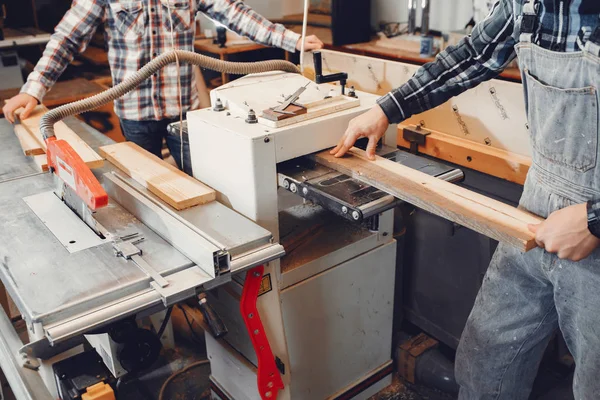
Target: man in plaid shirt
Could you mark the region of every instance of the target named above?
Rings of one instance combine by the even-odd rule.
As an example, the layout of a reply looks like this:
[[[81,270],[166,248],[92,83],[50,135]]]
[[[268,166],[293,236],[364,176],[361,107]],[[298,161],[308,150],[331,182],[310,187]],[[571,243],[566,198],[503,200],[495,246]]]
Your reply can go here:
[[[118,84],[160,54],[176,49],[194,51],[195,17],[198,12],[202,12],[236,32],[246,36],[258,43],[281,48],[291,52],[301,49],[300,35],[270,22],[239,0],[73,0],[72,6],[57,27],[42,57],[29,77],[20,94],[8,101],[4,108],[4,115],[14,123],[14,111],[24,106],[23,118],[27,118],[33,109],[58,79],[77,53],[83,52],[100,24],[104,25],[110,67],[114,84]],[[166,142],[179,167],[191,175],[188,141],[184,138],[184,166],[181,165],[180,142],[179,137],[166,134],[168,124],[180,118],[177,65],[170,65],[147,80],[137,89],[115,102],[116,113],[121,121],[121,127],[127,140],[131,140],[160,158],[163,138]],[[183,113],[200,105],[192,66],[183,63],[180,68]],[[305,38],[305,50],[321,49],[323,43],[313,35]]]
[[[459,399],[528,400],[540,360],[553,333],[560,328],[576,365],[573,388],[576,399],[600,399],[600,202],[600,115],[598,91],[600,87],[600,0],[498,0],[488,17],[476,26],[471,36],[440,54],[435,61],[424,66],[405,84],[380,99],[374,108],[353,120],[332,154],[341,157],[361,136],[369,139],[367,154],[373,159],[377,143],[391,123],[397,123],[436,106],[486,80],[495,78],[517,55],[522,73],[532,151],[532,163],[520,202],[521,207],[546,218],[545,222],[530,228],[540,247],[525,254],[501,243],[495,253],[462,336],[456,357],[456,376],[461,387]]]

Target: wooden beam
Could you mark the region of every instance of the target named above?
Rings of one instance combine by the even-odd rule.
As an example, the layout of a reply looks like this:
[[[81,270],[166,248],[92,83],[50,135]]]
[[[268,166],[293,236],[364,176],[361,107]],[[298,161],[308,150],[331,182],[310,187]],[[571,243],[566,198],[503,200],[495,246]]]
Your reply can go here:
[[[469,228],[489,237],[516,247],[525,252],[537,246],[533,235],[528,228],[528,224],[539,224],[542,219],[529,213],[484,196],[381,157],[377,157],[376,161],[369,161],[364,151],[353,147],[346,158],[335,158],[326,151],[316,155],[317,160],[324,165],[386,192],[417,207]]]
[[[63,122],[61,121],[54,125],[56,138],[67,141],[90,168],[99,168],[103,166],[104,160],[74,132]],[[38,105],[27,119],[21,120],[21,124],[32,136],[38,143],[45,152],[46,150],[46,144],[41,135],[40,130],[40,121],[42,117],[49,110],[43,105]],[[18,118],[23,109],[22,109],[16,112]]]
[[[469,168],[503,179],[522,185],[524,184],[528,171],[531,165],[531,158],[504,150],[495,148],[457,137],[428,129],[424,131],[431,133],[426,137],[425,146],[419,146],[418,152],[465,167]],[[406,148],[410,148],[410,142],[403,138],[403,129],[408,126],[398,125],[397,145]]]
[[[25,127],[20,124],[16,124],[14,127],[14,132],[18,139],[23,150],[24,155],[29,156],[41,155],[46,154],[44,150],[37,140],[30,133]]]
[[[203,204],[213,201],[216,197],[215,191],[202,183],[186,174],[164,161],[131,142],[125,142],[101,147],[98,151],[109,161],[151,192],[177,210],[182,210],[196,205]]]

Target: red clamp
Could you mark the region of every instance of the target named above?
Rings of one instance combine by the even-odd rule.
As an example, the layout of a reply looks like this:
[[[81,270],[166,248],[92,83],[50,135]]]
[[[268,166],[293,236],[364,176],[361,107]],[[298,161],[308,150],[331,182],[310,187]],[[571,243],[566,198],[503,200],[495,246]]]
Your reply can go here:
[[[278,391],[284,388],[284,385],[276,365],[274,357],[267,337],[257,309],[257,300],[262,280],[264,269],[262,265],[252,269],[247,272],[240,303],[240,307],[242,315],[258,360],[258,371],[257,376],[258,390],[260,395],[263,400],[269,400],[277,398]]]

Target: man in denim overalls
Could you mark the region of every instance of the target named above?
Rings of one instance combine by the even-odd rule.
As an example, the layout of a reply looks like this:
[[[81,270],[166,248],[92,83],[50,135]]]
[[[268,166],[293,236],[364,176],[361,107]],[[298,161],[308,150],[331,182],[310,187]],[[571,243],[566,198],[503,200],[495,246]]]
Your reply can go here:
[[[486,19],[476,26],[471,36],[440,54],[435,61],[422,67],[409,82],[380,99],[377,106],[354,120],[332,153],[341,156],[361,137],[369,138],[368,154],[373,157],[376,144],[390,123],[397,123],[413,115],[434,107],[486,80],[494,78],[518,55],[523,80],[533,155],[521,202],[522,207],[547,219],[543,224],[529,227],[535,234],[539,248],[525,254],[500,243],[491,263],[462,336],[456,359],[456,375],[461,388],[460,399],[498,399],[515,400],[528,398],[543,353],[554,331],[559,327],[576,362],[574,393],[577,400],[600,399],[600,300],[600,181],[598,88],[600,84],[600,0],[499,0]]]

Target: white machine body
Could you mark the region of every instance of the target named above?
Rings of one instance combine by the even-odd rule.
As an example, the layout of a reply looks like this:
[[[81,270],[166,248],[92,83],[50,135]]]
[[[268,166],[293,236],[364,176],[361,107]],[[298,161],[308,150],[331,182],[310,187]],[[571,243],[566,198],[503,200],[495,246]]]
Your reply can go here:
[[[314,243],[288,254],[282,259],[266,265],[262,291],[258,299],[258,308],[286,388],[278,393],[278,399],[335,399],[354,390],[357,399],[367,398],[391,383],[391,354],[396,245],[393,235],[393,208],[379,215],[379,230],[372,231],[342,219],[319,207],[304,202],[278,186],[278,165],[335,146],[352,119],[374,106],[378,96],[357,91],[358,101],[343,96],[327,114],[321,109],[315,114],[293,117],[276,127],[274,123],[260,118],[262,111],[276,106],[300,87],[307,86],[297,103],[303,104],[319,102],[333,90],[340,96],[340,87],[328,84],[319,85],[298,74],[275,72],[244,77],[211,91],[213,106],[218,98],[226,110],[203,109],[187,113],[190,148],[194,177],[217,190],[219,201],[266,228],[285,248],[285,236],[297,230],[318,228],[313,236]],[[212,302],[229,329],[228,335],[219,341],[207,336],[208,353],[211,364],[213,386],[218,395],[238,400],[260,400],[256,384],[256,356],[240,315],[239,304],[243,283],[241,278],[211,292],[216,301]],[[395,147],[396,127],[390,127],[384,138],[384,144]],[[258,123],[248,124],[246,120],[250,108],[260,117]]]

